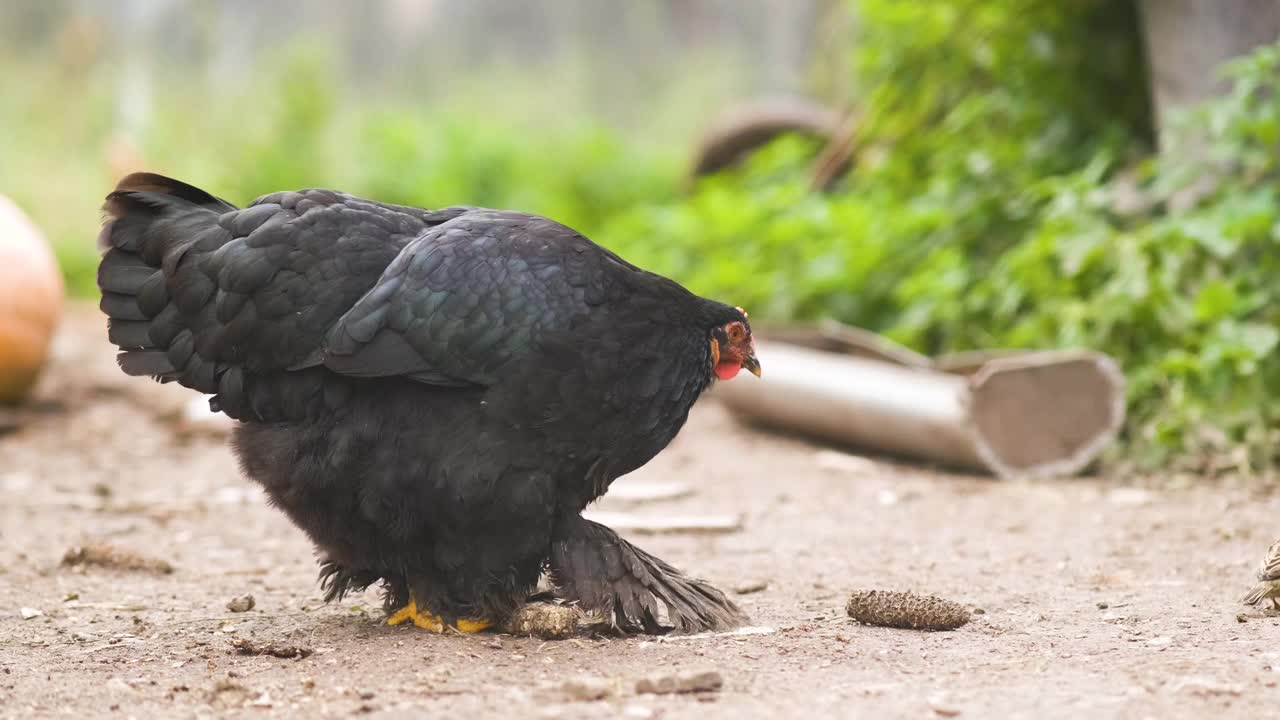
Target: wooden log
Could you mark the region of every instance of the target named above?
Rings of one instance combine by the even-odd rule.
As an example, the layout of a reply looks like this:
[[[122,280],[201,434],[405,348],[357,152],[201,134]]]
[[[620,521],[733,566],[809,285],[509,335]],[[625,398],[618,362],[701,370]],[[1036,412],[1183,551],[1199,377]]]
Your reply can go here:
[[[985,359],[970,355],[956,365],[956,372],[780,342],[761,341],[756,349],[765,373],[762,383],[720,383],[713,393],[743,420],[758,426],[788,431],[845,445],[916,458],[1005,477],[1037,477],[1075,474],[1088,466],[1115,437],[1124,419],[1124,380],[1114,362],[1103,354],[1085,351],[1000,353]]]

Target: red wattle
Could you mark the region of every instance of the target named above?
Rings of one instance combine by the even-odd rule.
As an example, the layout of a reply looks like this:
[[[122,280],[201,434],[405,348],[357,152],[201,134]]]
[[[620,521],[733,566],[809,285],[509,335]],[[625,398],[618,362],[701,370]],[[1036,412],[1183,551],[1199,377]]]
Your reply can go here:
[[[715,365],[714,370],[717,377],[721,380],[729,380],[735,377],[741,369],[741,363],[736,361],[724,361]]]

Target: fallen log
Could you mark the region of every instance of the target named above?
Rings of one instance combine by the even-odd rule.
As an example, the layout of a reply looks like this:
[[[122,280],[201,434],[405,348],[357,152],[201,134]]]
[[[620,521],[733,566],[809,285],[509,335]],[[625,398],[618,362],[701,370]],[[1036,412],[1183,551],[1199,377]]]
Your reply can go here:
[[[889,340],[850,327],[828,326],[818,331],[777,333],[791,341],[765,340],[758,343],[757,354],[765,371],[763,383],[720,383],[713,393],[739,417],[752,425],[782,430],[847,445],[990,473],[1003,478],[1071,475],[1085,469],[1116,436],[1124,420],[1124,378],[1115,363],[1104,354],[1081,350],[982,353],[931,359],[894,346]]]

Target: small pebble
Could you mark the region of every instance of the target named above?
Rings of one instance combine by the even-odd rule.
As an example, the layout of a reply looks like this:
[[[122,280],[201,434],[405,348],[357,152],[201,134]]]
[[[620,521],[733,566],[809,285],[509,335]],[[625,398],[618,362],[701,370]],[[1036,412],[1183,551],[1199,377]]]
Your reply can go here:
[[[237,613],[246,612],[253,609],[256,603],[253,595],[246,595],[235,597],[226,604],[226,607],[229,611]]]
[[[764,591],[769,587],[769,581],[764,579],[759,579],[739,584],[733,588],[734,592],[739,595],[751,594]]]
[[[637,681],[635,688],[636,693],[641,694],[673,694],[676,690],[676,679],[672,676],[664,676],[655,678],[643,678]]]
[[[677,680],[677,692],[684,693],[715,692],[720,690],[723,686],[723,677],[718,671],[704,671],[682,677]]]
[[[571,700],[589,702],[603,699],[610,696],[613,690],[612,683],[602,678],[579,678],[566,681],[562,684],[561,689]]]
[[[1096,607],[1101,610],[1109,609],[1109,603],[1104,601],[1100,601],[1096,603]]]
[[[670,675],[639,679],[636,684],[635,691],[639,694],[655,694],[660,695],[680,693],[699,693],[719,691],[723,686],[723,676],[717,671],[705,671],[680,676]]]
[[[22,607],[20,610],[20,616],[25,620],[29,620],[44,615],[42,611],[38,609],[27,607]]]

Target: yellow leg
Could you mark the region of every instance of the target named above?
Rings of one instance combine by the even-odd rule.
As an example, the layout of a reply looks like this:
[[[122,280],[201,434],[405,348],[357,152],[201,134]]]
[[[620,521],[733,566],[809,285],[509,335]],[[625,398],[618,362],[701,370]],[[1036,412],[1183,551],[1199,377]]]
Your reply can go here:
[[[490,620],[482,620],[460,619],[455,626],[447,626],[440,617],[429,612],[419,610],[416,604],[416,600],[411,597],[407,605],[390,616],[386,621],[388,625],[397,625],[410,621],[419,628],[433,632],[442,633],[449,629],[464,633],[476,633],[491,628],[493,624]]]

